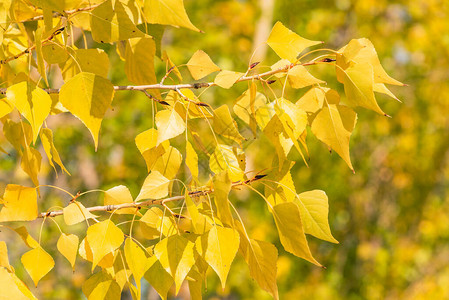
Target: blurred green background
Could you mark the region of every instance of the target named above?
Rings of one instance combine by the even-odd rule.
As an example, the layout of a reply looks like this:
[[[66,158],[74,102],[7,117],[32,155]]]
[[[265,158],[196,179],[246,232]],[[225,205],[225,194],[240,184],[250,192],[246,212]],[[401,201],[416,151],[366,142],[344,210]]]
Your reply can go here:
[[[357,109],[358,123],[351,139],[351,157],[356,173],[352,173],[336,153],[329,155],[326,146],[310,135],[308,141],[310,156],[309,169],[299,158],[292,175],[298,192],[315,189],[327,191],[330,208],[329,219],[333,234],[340,244],[335,245],[309,237],[312,253],[327,269],[321,269],[284,251],[278,240],[276,229],[262,199],[250,191],[233,192],[232,200],[238,206],[252,237],[275,243],[279,247],[278,282],[281,299],[449,299],[449,120],[448,116],[449,106],[449,2],[444,0],[389,1],[385,0],[287,1],[274,0],[242,1],[184,0],[186,9],[193,23],[206,33],[200,34],[184,29],[166,28],[161,46],[176,64],[185,64],[196,50],[203,49],[222,68],[244,72],[255,49],[254,61],[262,61],[261,66],[269,66],[278,60],[273,51],[262,46],[276,20],[305,38],[325,41],[324,48],[338,49],[354,38],[366,37],[372,41],[387,73],[410,86],[391,88],[402,103],[380,95],[376,96],[380,105],[391,118],[382,117],[371,111]],[[119,184],[127,184],[135,197],[146,174],[145,163],[134,144],[134,136],[153,126],[151,104],[145,96],[135,92],[120,92],[114,97],[113,110],[108,113],[102,125],[99,150],[96,154],[89,133],[75,118],[61,115],[52,117],[48,124],[55,131],[55,140],[61,156],[72,175],[55,177],[48,165],[42,172],[41,182],[60,186],[73,192],[99,188],[106,189]],[[32,291],[46,299],[77,299],[81,297],[80,286],[91,269],[80,260],[73,275],[68,264],[62,257],[56,257],[56,268]],[[227,288],[222,292],[215,274],[210,276],[204,298],[233,299],[259,299],[270,298],[250,278],[243,259],[238,258],[231,269]],[[225,103],[230,105],[248,86],[242,83],[229,90],[210,88],[200,98],[216,107]],[[274,151],[263,141],[247,145],[247,158],[252,169],[262,169]],[[10,258],[19,276],[31,287],[32,283],[20,264],[20,255],[26,251],[19,239],[3,231],[2,239],[18,242],[8,243]],[[12,159],[3,156],[1,160],[0,188],[11,182],[29,182]],[[108,52],[111,63],[109,77],[114,84],[128,84],[121,62],[113,45],[100,45]],[[309,70],[343,95],[343,86],[336,81],[334,69],[328,66],[313,66]],[[49,251],[56,244],[58,229],[49,221],[44,228],[42,238]],[[43,189],[43,210],[68,200],[64,195]],[[91,194],[84,200],[87,205],[101,204],[101,195]],[[287,93],[287,98],[295,102],[307,89]],[[37,220],[29,230],[37,237],[41,223]],[[157,60],[158,79],[165,73],[165,65]],[[81,226],[67,231],[81,232],[86,229]],[[148,299],[154,299],[154,291],[148,290]]]

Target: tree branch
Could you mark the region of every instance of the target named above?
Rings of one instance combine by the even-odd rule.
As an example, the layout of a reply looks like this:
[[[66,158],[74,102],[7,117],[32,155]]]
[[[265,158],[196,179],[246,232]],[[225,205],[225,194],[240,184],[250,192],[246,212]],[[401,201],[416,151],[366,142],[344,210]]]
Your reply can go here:
[[[158,199],[151,199],[146,201],[135,203],[126,203],[114,205],[95,206],[86,208],[88,212],[103,211],[113,211],[128,208],[133,208],[140,209],[143,207],[153,205],[161,205],[164,203],[182,200],[186,197],[184,196],[175,196],[170,198]],[[246,185],[265,177],[265,175],[257,175],[250,179],[244,181],[240,181],[232,183],[231,187],[234,188],[241,186]],[[38,214],[38,218],[50,217],[54,217],[59,216],[64,214],[64,210],[59,210],[57,211],[43,212]],[[214,189],[212,188],[208,190],[198,190],[192,191],[188,193],[190,197],[198,197],[213,193]]]
[[[55,18],[68,16],[74,14],[78,12],[89,11],[94,9],[103,3],[99,3],[88,7],[84,7],[71,10],[67,10],[62,12],[57,12],[53,13],[52,17]],[[32,21],[43,20],[44,18],[44,16],[43,15],[39,15],[23,21],[21,22],[28,22]]]

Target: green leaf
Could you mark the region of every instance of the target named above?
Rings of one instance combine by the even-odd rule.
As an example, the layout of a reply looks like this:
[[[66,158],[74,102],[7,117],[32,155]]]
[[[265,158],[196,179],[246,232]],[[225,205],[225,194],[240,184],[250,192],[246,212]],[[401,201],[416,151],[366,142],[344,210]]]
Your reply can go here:
[[[107,0],[94,9],[91,13],[91,23],[92,37],[96,42],[105,43],[110,43],[137,37],[143,37],[144,33],[137,28],[129,17],[122,3],[118,1]]]
[[[143,184],[140,192],[135,201],[138,201],[144,199],[158,199],[166,197],[168,194],[168,189],[170,181],[157,171],[152,171],[146,178]]]
[[[33,144],[36,140],[40,129],[44,121],[47,117],[49,115],[52,102],[50,96],[43,90],[33,85],[33,84],[23,81],[8,87],[6,94],[7,100],[16,107],[19,111],[31,124],[33,135]]]
[[[231,228],[226,228],[214,225],[210,231],[199,238],[199,242],[197,242],[197,249],[207,262],[218,275],[222,284],[223,289],[225,286],[227,277],[232,263],[238,250],[240,240],[238,232]]]
[[[296,201],[300,210],[301,220],[303,224],[304,231],[306,234],[310,234],[320,239],[335,243],[339,242],[332,236],[329,225],[328,218],[329,205],[328,204],[328,198],[325,192],[320,190],[313,190],[299,194],[295,201]]]
[[[185,10],[183,0],[145,0],[144,5],[144,12],[147,22],[152,23],[184,27],[192,30],[202,32],[192,24]]]
[[[93,225],[88,228],[86,237],[93,255],[92,267],[92,271],[101,259],[118,248],[123,243],[124,237],[123,233],[114,223],[107,219],[107,220],[97,223]]]
[[[60,102],[74,115],[82,121],[91,133],[95,143],[95,150],[98,146],[98,136],[100,129],[102,120],[107,110],[110,106],[114,95],[114,87],[110,81],[100,76],[90,73],[82,72],[72,78],[66,83],[62,87],[60,91],[59,98]]]
[[[101,272],[96,273],[91,276],[83,283],[82,290],[84,294],[88,300],[95,300],[99,299],[110,300],[120,300],[121,290],[119,285],[113,278],[113,277],[104,270],[99,271]]]
[[[3,199],[0,203],[4,205],[3,206],[0,211],[0,222],[13,221],[31,221],[37,218],[38,214],[37,205],[37,198],[36,189],[13,184],[7,184],[3,197]]]
[[[272,207],[272,211],[275,222],[278,229],[280,240],[285,250],[295,255],[311,262],[318,266],[322,267],[322,265],[314,259],[310,251],[303,227],[299,207],[295,202],[284,202],[276,205]]]
[[[276,53],[280,58],[287,59],[292,63],[295,62],[297,57],[305,48],[316,45],[322,43],[318,41],[313,41],[303,38],[287,28],[280,22],[278,21],[274,26],[267,41],[267,43]]]
[[[42,277],[43,277],[53,268],[55,264],[53,258],[44,250],[40,246],[29,251],[22,255],[21,261],[24,267],[32,279],[36,287]]]
[[[178,293],[182,283],[195,262],[194,253],[193,249],[195,245],[187,239],[179,235],[173,235],[162,240],[154,247],[154,254],[158,259],[165,270],[173,276],[176,288],[176,294]]]

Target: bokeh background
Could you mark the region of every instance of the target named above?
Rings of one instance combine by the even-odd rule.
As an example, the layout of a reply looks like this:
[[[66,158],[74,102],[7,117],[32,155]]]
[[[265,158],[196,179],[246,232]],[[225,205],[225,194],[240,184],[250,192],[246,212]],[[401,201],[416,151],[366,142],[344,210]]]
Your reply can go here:
[[[262,199],[249,191],[233,192],[232,201],[238,206],[252,237],[275,243],[279,247],[278,280],[280,299],[449,299],[449,57],[449,2],[444,0],[389,1],[385,0],[336,1],[313,0],[305,1],[257,0],[248,1],[184,0],[186,9],[193,23],[206,33],[201,34],[182,29],[166,28],[161,46],[176,64],[185,64],[196,50],[203,49],[223,69],[245,71],[254,52],[253,61],[261,61],[262,68],[278,61],[275,53],[263,46],[273,24],[278,20],[305,38],[325,41],[324,47],[338,49],[354,38],[366,37],[372,41],[387,73],[410,86],[391,88],[402,103],[380,95],[376,97],[389,118],[358,108],[358,123],[351,139],[351,157],[356,173],[352,173],[336,153],[329,154],[325,145],[310,135],[308,141],[310,156],[309,169],[299,159],[293,170],[293,176],[298,192],[315,189],[327,191],[330,207],[329,220],[333,234],[340,244],[332,244],[309,237],[312,253],[328,269],[321,269],[284,251],[278,240],[276,229]],[[42,171],[40,182],[60,186],[73,192],[91,189],[105,189],[124,183],[136,195],[146,174],[145,164],[133,141],[137,134],[153,126],[151,105],[143,94],[132,92],[116,93],[113,106],[102,124],[99,149],[96,154],[89,133],[75,118],[62,115],[51,117],[48,124],[55,132],[56,145],[64,162],[72,175],[55,177],[48,165]],[[44,299],[82,299],[81,285],[91,269],[80,260],[74,274],[63,257],[56,257],[57,267],[33,291]],[[252,279],[242,258],[238,258],[232,266],[227,287],[224,291],[219,287],[217,277],[211,273],[204,297],[211,299],[269,299],[269,295],[261,290]],[[19,276],[31,287],[32,283],[20,263],[20,255],[27,250],[16,236],[2,230],[0,237],[8,241],[10,258]],[[231,104],[248,87],[244,84],[228,90],[211,88],[200,98],[216,107],[222,104]],[[9,182],[29,182],[14,159],[3,155],[0,160],[0,190]],[[258,144],[245,145],[253,169],[264,166],[274,150],[263,140]],[[121,62],[113,45],[100,45],[109,54],[110,64],[109,78],[116,84],[128,84]],[[327,66],[315,66],[309,70],[343,95],[343,86],[336,81],[334,68]],[[43,188],[44,210],[68,200],[64,195]],[[49,249],[55,248],[58,229],[49,221],[43,229],[42,239]],[[93,193],[86,198],[86,205],[101,204],[101,195]],[[296,101],[306,90],[289,92],[288,99]],[[165,65],[157,60],[156,65],[159,79],[165,72]],[[36,238],[40,227],[40,220],[28,228]],[[154,291],[147,287],[149,299],[155,299]],[[81,232],[86,229],[81,226],[69,230]],[[186,298],[186,293],[181,291],[180,298]]]

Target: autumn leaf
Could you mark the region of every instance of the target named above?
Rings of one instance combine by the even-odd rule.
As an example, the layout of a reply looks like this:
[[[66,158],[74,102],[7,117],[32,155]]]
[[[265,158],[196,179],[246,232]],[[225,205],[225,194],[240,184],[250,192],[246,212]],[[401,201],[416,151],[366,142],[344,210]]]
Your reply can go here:
[[[196,81],[216,71],[220,71],[221,70],[210,58],[204,51],[198,49],[187,63],[187,66],[192,76]]]
[[[120,300],[121,291],[120,287],[113,277],[104,270],[102,270],[99,272],[94,274],[90,277],[83,283],[82,290],[84,294],[88,300],[104,299],[111,300]]]
[[[121,185],[108,189],[105,193],[104,201],[104,205],[117,205],[127,203],[133,203],[133,198],[129,190],[126,186]],[[134,214],[137,212],[135,208],[125,208],[123,209],[115,210],[114,213],[117,214]]]
[[[64,220],[67,225],[73,225],[86,220],[89,219],[95,219],[97,216],[91,213],[86,209],[82,203],[75,201],[71,203],[63,209],[63,214]]]
[[[157,171],[152,171],[146,178],[143,184],[140,192],[135,201],[138,201],[144,199],[158,199],[166,197],[168,194],[168,189],[170,181]]]
[[[79,239],[77,235],[71,234],[66,234],[62,233],[59,239],[58,238],[57,247],[58,251],[69,261],[71,265],[73,270],[74,270],[75,263],[78,250]]]
[[[144,13],[146,18],[149,23],[158,24],[170,25],[184,27],[196,31],[201,31],[192,24],[185,10],[183,0],[146,0],[144,7]]]
[[[44,277],[54,266],[54,261],[52,257],[43,249],[39,245],[39,247],[33,249],[29,251],[22,255],[21,260],[24,267],[32,279],[36,287],[42,277]]]
[[[168,109],[157,112],[155,119],[158,130],[157,145],[167,140],[175,137],[181,134],[185,131],[186,126],[184,121],[177,112],[173,109]]]
[[[36,189],[13,184],[7,184],[3,197],[3,201],[0,202],[3,206],[0,211],[0,222],[13,221],[30,221],[36,219],[38,214],[37,205],[37,198]]]
[[[156,256],[153,256],[148,259],[148,264],[149,268],[145,274],[144,277],[149,283],[157,292],[163,300],[166,300],[168,292],[174,282],[174,280],[170,273],[165,270],[161,263]]]
[[[230,71],[226,70],[222,70],[215,78],[214,83],[223,88],[228,89],[232,87],[237,80],[241,78],[244,74],[245,73]]]

